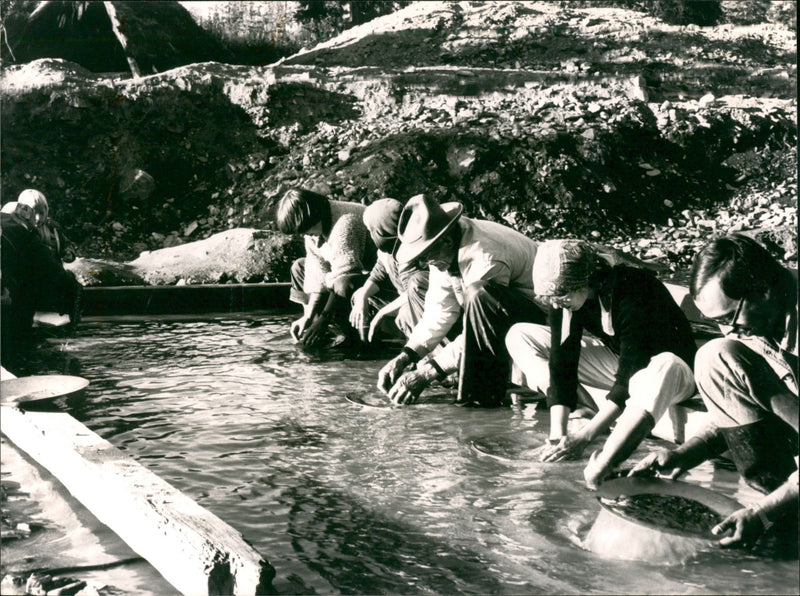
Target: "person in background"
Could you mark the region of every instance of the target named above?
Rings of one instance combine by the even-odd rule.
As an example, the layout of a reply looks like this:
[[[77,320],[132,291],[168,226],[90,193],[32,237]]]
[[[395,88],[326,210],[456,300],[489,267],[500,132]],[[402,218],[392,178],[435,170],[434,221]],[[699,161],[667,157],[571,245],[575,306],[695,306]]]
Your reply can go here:
[[[578,458],[588,444],[618,420],[601,451],[593,453],[583,475],[589,488],[595,488],[615,466],[629,456],[670,406],[691,397],[695,391],[692,365],[696,349],[689,322],[664,285],[649,271],[620,264],[613,266],[590,244],[580,240],[551,240],[540,245],[533,268],[533,280],[537,297],[551,305],[549,326],[523,323],[512,326],[506,338],[506,345],[514,361],[523,372],[530,387],[546,393],[550,416],[549,444],[541,455],[544,462]],[[595,410],[594,418],[578,432],[569,435],[567,429],[568,417],[579,403]],[[606,391],[606,396],[595,404],[584,384]]]
[[[79,302],[80,286],[73,274],[64,270],[62,263],[42,240],[36,230],[35,216],[32,208],[25,204],[14,201],[4,205],[0,214],[0,225],[2,229],[0,254],[2,277],[2,344],[0,348],[0,357],[3,367],[12,372],[19,370],[20,360],[33,345],[33,317],[44,298],[55,295],[61,297],[59,313],[63,314],[70,313],[71,319],[76,311],[72,306]]]
[[[45,195],[36,189],[25,189],[19,194],[17,202],[28,206],[32,208],[35,216],[36,228],[43,241],[60,260],[69,263],[75,260],[75,254],[71,243],[60,229],[60,225],[49,217],[49,207]]]
[[[395,199],[385,198],[377,201],[367,207],[363,215],[363,221],[377,250],[377,260],[365,284],[353,294],[350,321],[354,328],[360,332],[362,341],[371,342],[376,331],[387,318],[393,315],[396,328],[407,337],[419,320],[424,308],[424,300],[428,285],[428,271],[418,268],[413,264],[398,265],[393,253],[397,238],[397,225],[403,205]]]
[[[400,354],[381,368],[377,387],[397,403],[413,403],[431,382],[442,379],[451,372],[459,370],[457,404],[490,407],[500,405],[504,397],[510,373],[510,361],[504,345],[505,333],[513,323],[523,321],[544,321],[544,311],[535,304],[531,274],[537,243],[509,227],[493,222],[462,217],[463,206],[458,203],[440,204],[425,195],[417,195],[409,200],[400,215],[398,226],[399,246],[395,256],[400,265],[414,262],[429,267],[429,284],[422,317],[413,330]],[[462,333],[433,357],[421,362],[444,338],[460,319],[463,326]]]
[[[360,341],[358,335],[349,325],[350,299],[366,278],[366,273],[375,261],[375,248],[362,221],[364,205],[330,200],[321,194],[305,189],[293,189],[286,192],[278,203],[276,218],[278,229],[285,234],[304,234],[306,256],[295,261],[291,268],[291,281],[290,300],[304,306],[303,315],[291,325],[290,331],[293,339],[309,349],[335,345],[356,344]],[[331,341],[331,331],[337,332]]]
[[[719,325],[724,337],[710,341],[699,349],[695,363],[695,376],[700,394],[710,414],[709,424],[676,449],[653,452],[640,461],[630,475],[663,472],[673,478],[728,449],[739,472],[746,482],[765,496],[754,505],[734,512],[711,530],[717,535],[731,532],[720,540],[722,546],[751,545],[775,523],[796,528],[798,509],[798,304],[797,271],[784,268],[756,241],[740,233],[712,240],[694,259],[690,279],[690,293],[702,314]],[[789,515],[793,524],[784,524]]]

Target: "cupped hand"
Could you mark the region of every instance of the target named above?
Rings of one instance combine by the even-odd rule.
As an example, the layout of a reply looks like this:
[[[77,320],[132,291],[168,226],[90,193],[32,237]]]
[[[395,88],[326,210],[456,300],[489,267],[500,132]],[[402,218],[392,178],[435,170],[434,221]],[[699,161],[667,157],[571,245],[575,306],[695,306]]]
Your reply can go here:
[[[383,393],[388,395],[389,391],[395,384],[397,379],[399,378],[406,366],[407,362],[401,354],[390,361],[380,369],[378,376],[377,387]]]
[[[722,537],[719,542],[720,546],[725,547],[751,547],[763,532],[764,527],[762,522],[754,511],[748,508],[742,508],[734,512],[717,525],[712,528],[713,535],[719,535],[732,530],[732,534]]]
[[[305,331],[309,321],[307,317],[304,316],[299,319],[295,320],[290,327],[290,333],[295,343],[299,343]]]
[[[375,315],[370,323],[368,332],[367,341],[372,342],[374,334],[376,330],[380,324],[382,320],[386,315],[386,314],[380,311]]]
[[[366,341],[366,332],[368,317],[368,301],[364,290],[361,288],[354,293],[352,300],[352,308],[349,317],[349,321],[353,328],[358,331],[362,341]]]
[[[540,457],[542,462],[555,462],[578,459],[582,454],[589,442],[586,438],[581,435],[569,435],[561,436],[557,443],[549,445],[543,451]]]
[[[628,474],[629,477],[636,476],[652,476],[657,473],[662,476],[675,480],[687,470],[681,466],[680,457],[675,450],[665,449],[660,449],[650,453],[634,465]]]
[[[328,327],[328,320],[324,317],[319,315],[318,314],[307,328],[302,336],[302,342],[305,348],[314,348],[321,342]]]
[[[408,404],[413,404],[418,398],[421,393],[428,385],[427,379],[418,371],[410,371],[403,374],[392,387],[388,394],[390,399],[395,403],[399,405]]]

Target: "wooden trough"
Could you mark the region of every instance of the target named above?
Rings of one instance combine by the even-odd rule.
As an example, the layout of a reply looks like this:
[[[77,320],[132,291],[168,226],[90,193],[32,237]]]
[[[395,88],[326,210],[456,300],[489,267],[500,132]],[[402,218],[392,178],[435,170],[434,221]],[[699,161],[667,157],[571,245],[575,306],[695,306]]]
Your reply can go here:
[[[12,442],[50,472],[88,509],[157,570],[181,593],[194,596],[201,594],[261,594],[270,592],[275,571],[243,538],[240,533],[103,439],[66,413],[24,411],[14,406],[1,406],[0,411],[0,431]],[[2,379],[14,378],[3,369]]]

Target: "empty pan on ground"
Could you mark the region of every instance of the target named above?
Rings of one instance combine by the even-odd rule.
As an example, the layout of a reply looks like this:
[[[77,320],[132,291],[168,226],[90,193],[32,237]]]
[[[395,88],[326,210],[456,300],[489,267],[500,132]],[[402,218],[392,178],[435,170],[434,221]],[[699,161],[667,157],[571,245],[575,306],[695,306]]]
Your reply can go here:
[[[37,375],[5,380],[0,382],[0,404],[14,406],[72,396],[88,386],[89,381],[81,377],[65,375]]]

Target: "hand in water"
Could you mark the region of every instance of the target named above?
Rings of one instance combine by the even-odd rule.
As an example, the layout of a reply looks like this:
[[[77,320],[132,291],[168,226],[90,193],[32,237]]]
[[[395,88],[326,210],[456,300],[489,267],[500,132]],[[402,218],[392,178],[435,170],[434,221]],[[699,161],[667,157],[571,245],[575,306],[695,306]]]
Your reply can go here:
[[[557,443],[547,445],[540,456],[542,462],[555,462],[578,459],[582,454],[589,442],[590,441],[581,435],[568,435],[560,437]]]
[[[396,381],[408,364],[408,360],[404,354],[401,354],[388,362],[379,372],[377,386],[380,391],[388,395],[391,388],[395,385]]]
[[[749,547],[753,545],[765,529],[761,520],[755,512],[749,508],[744,508],[735,511],[712,529],[713,535],[719,535],[727,531],[732,530],[733,534],[723,537],[719,542],[720,546],[725,547]]]
[[[641,460],[632,468],[628,474],[629,477],[636,476],[652,476],[657,474],[674,480],[687,471],[682,467],[681,458],[674,450],[664,449],[660,449],[650,453]]]
[[[410,371],[403,374],[397,381],[388,393],[390,399],[397,404],[412,404],[416,401],[423,390],[428,386],[429,382],[423,374],[417,371]]]
[[[312,348],[316,346],[321,342],[328,327],[328,319],[322,315],[317,315],[305,331],[302,337],[302,342],[305,348]]]
[[[290,327],[290,333],[295,343],[299,343],[308,325],[309,319],[304,316],[299,319],[295,320]]]

